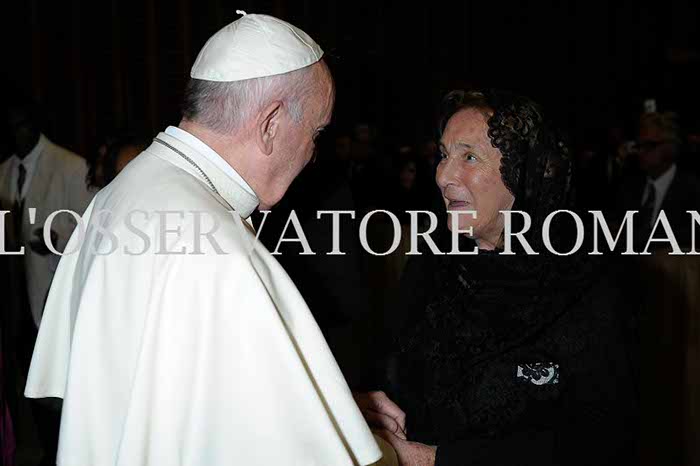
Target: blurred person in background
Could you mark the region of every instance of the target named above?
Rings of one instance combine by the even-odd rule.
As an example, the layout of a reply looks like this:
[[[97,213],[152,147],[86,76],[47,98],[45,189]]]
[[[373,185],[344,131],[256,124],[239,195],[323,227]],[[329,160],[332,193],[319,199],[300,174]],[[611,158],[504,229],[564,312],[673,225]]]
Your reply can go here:
[[[690,247],[692,219],[687,210],[700,210],[700,180],[690,171],[677,163],[680,156],[683,141],[677,115],[671,112],[660,113],[653,112],[642,114],[639,124],[639,138],[636,149],[640,173],[630,173],[622,180],[617,199],[617,217],[632,209],[640,212],[635,217],[634,227],[639,246],[644,247],[658,218],[660,211],[664,211],[676,240],[681,248]],[[657,229],[655,237],[660,237],[664,234]]]
[[[440,161],[440,154],[439,149],[437,143],[433,139],[429,139],[423,143],[420,147],[420,158],[428,164],[431,169],[436,169]]]
[[[700,120],[697,120],[690,128],[686,137],[686,147],[684,151],[679,165],[683,167],[688,171],[693,173],[696,176],[700,176]]]
[[[351,175],[351,186],[358,211],[360,216],[376,208],[385,198],[387,188],[386,183],[390,174],[390,160],[378,147],[375,131],[369,124],[361,122],[354,125],[352,134],[350,171]]]
[[[101,189],[112,181],[123,169],[126,165],[143,151],[147,147],[150,142],[150,138],[131,132],[125,132],[118,136],[109,138],[99,147],[93,159],[90,163],[87,178],[89,186],[94,189]]]
[[[11,156],[0,165],[0,205],[11,212],[5,219],[14,248],[25,247],[25,253],[19,261],[13,261],[13,273],[16,283],[10,293],[17,293],[15,304],[8,310],[9,338],[19,378],[26,377],[47,294],[60,258],[50,250],[44,239],[43,228],[48,216],[59,210],[70,210],[81,216],[93,196],[86,184],[87,166],[84,159],[48,139],[42,132],[43,116],[37,104],[21,94],[15,94],[5,102],[2,120],[10,136]],[[44,453],[42,464],[55,464],[59,421],[57,405],[31,401],[32,411]],[[50,240],[56,250],[63,251],[78,221],[70,214],[60,214],[53,219],[50,229]],[[28,215],[29,209],[36,209],[34,217]]]

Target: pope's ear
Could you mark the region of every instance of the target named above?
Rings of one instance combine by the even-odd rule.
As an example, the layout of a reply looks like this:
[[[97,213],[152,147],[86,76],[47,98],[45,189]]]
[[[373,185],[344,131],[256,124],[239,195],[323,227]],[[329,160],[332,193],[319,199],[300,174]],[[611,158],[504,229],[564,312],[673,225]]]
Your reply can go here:
[[[265,155],[270,155],[273,150],[273,144],[275,137],[279,132],[282,104],[280,101],[274,101],[269,104],[259,113],[256,130],[256,141],[259,148]]]

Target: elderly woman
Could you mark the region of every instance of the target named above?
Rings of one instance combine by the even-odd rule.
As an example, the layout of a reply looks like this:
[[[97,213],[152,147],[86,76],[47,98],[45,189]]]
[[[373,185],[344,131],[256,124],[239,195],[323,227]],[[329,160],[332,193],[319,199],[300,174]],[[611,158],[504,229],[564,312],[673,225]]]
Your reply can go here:
[[[409,262],[403,278],[400,308],[407,320],[398,333],[394,383],[386,386],[391,398],[378,391],[357,398],[369,422],[379,428],[396,451],[402,466],[506,465],[617,465],[634,463],[635,453],[637,394],[631,320],[613,275],[616,268],[584,253],[557,257],[542,247],[542,225],[548,212],[570,208],[571,161],[565,145],[545,121],[540,108],[528,99],[499,91],[473,92],[456,91],[448,94],[440,127],[442,157],[436,177],[448,211],[474,210],[478,216],[459,215],[459,231],[472,230],[466,241],[479,248],[478,255],[423,255]],[[504,220],[501,210],[527,211],[533,222],[525,237],[538,255],[526,255],[516,240],[516,255],[502,255]],[[556,221],[550,231],[552,243],[565,252],[575,243],[564,222]],[[523,225],[513,225],[513,231],[520,231]]]

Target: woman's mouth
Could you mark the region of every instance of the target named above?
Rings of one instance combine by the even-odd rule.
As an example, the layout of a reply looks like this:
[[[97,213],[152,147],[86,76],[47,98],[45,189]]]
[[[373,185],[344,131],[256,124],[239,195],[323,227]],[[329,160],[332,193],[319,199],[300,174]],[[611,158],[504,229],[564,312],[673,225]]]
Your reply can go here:
[[[448,210],[455,210],[467,208],[466,207],[470,204],[466,201],[450,200],[448,204]]]

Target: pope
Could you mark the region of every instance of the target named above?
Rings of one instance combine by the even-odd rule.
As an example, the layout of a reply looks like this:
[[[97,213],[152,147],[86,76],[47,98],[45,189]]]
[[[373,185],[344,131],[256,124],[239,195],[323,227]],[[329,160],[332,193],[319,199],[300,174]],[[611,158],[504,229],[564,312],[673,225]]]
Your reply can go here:
[[[244,16],[215,33],[204,46],[193,65],[179,125],[168,127],[93,200],[83,217],[85,230],[76,230],[59,265],[49,293],[25,391],[27,398],[63,398],[58,460],[61,466],[281,465],[318,466],[367,465],[381,460],[382,452],[359,409],[303,298],[273,256],[257,240],[249,218],[254,209],[267,209],[276,204],[313,155],[315,139],[331,119],[335,96],[334,83],[319,46],[303,31],[272,16],[240,13]],[[163,218],[170,219],[167,228],[160,228]]]

